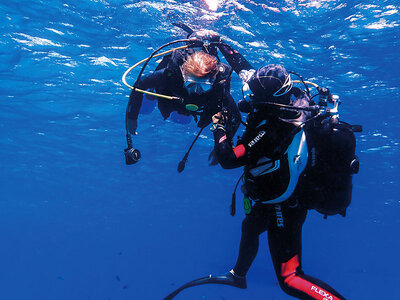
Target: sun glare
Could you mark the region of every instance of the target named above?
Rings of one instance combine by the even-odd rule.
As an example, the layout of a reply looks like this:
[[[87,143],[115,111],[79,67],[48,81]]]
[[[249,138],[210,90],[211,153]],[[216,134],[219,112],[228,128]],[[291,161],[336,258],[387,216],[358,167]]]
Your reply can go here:
[[[216,11],[218,9],[218,5],[220,1],[218,0],[205,0],[205,1],[208,6],[209,10],[214,11]]]

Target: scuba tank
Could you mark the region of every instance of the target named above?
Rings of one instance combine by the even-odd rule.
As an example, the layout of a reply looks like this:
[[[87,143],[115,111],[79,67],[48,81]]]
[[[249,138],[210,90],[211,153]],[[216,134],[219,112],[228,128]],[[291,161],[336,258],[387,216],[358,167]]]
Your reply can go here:
[[[299,179],[299,184],[303,189],[299,189],[300,199],[300,203],[309,209],[314,209],[323,214],[325,218],[329,215],[334,215],[339,214],[345,217],[347,208],[351,204],[352,186],[352,175],[358,173],[359,167],[359,163],[358,158],[355,154],[356,142],[354,132],[361,132],[362,128],[358,125],[351,125],[345,122],[339,120],[337,108],[340,102],[339,98],[330,94],[328,89],[328,98],[322,93],[319,104],[320,107],[325,107],[326,113],[310,122],[305,127],[309,152],[309,160],[305,171]]]
[[[358,173],[359,163],[355,151],[356,142],[352,127],[349,123],[339,122],[328,127],[320,125],[311,126],[305,130],[309,149],[309,160],[308,165],[303,175],[300,179],[300,185],[307,187],[300,191],[304,194],[301,198],[301,203],[310,209],[314,209],[326,216],[338,214],[345,216],[347,207],[350,206],[352,190],[352,175]]]

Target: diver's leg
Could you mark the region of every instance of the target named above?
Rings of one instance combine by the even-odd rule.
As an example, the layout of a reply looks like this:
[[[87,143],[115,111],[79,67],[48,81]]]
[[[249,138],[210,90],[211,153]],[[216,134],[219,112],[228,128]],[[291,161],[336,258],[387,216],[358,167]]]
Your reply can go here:
[[[193,120],[193,116],[189,115],[187,115],[181,114],[175,111],[173,111],[170,115],[170,120],[174,122],[175,123],[184,124],[188,124]]]
[[[327,284],[310,276],[304,274],[302,270],[301,259],[301,242],[302,226],[306,218],[307,210],[300,207],[292,208],[285,204],[279,204],[275,206],[275,212],[272,219],[276,220],[268,227],[268,237],[270,250],[276,274],[280,285],[284,292],[296,298],[306,300],[311,299],[326,300],[324,299],[339,300],[346,299]]]
[[[221,275],[211,275],[193,280],[183,285],[168,295],[164,300],[171,300],[180,292],[187,288],[210,283],[228,285],[244,289],[247,287],[245,274],[246,275],[258,251],[258,245],[259,235],[266,230],[268,221],[266,214],[267,206],[260,207],[253,207],[251,213],[247,215],[242,224],[242,235],[240,244],[239,255],[235,267],[230,271]]]
[[[235,266],[233,270],[236,275],[243,277],[245,277],[249,269],[257,254],[259,245],[259,235],[264,232],[267,228],[268,221],[267,214],[268,207],[263,205],[264,206],[259,206],[255,205],[252,209],[250,213],[245,218],[242,223],[242,231],[238,258]]]
[[[140,114],[151,114],[154,110],[156,106],[157,103],[155,99],[151,96],[146,94],[143,95],[143,100],[142,105],[140,109]]]

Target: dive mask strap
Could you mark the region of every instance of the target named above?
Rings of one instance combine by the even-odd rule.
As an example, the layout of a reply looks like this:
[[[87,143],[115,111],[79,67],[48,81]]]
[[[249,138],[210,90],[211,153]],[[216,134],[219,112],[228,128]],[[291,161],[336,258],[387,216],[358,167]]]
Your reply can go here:
[[[261,76],[258,75],[258,71],[256,74],[256,77],[259,83],[264,90],[266,90],[266,88],[260,79],[263,78],[269,78],[274,79],[280,82],[282,85],[273,95],[274,97],[278,97],[282,96],[286,94],[292,89],[293,83],[291,79],[290,74],[287,75],[285,79],[285,82],[281,83],[283,82],[278,78],[274,76],[265,75]]]

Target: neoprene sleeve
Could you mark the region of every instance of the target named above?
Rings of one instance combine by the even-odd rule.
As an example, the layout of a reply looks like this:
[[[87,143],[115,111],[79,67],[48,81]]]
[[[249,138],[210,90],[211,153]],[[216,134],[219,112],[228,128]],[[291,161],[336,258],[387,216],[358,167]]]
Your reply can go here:
[[[253,68],[249,62],[237,51],[232,48],[232,47],[228,45],[223,43],[224,44],[219,44],[218,47],[221,52],[229,64],[238,75],[242,70],[248,70],[253,69]]]

